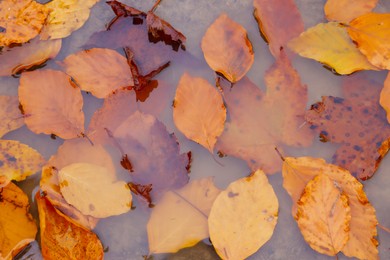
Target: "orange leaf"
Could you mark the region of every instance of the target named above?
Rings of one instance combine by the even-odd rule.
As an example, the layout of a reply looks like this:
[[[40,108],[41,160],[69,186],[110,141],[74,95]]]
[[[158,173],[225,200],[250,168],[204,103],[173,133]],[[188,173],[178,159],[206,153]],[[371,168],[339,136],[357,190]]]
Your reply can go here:
[[[216,72],[221,74],[232,83],[239,81],[250,69],[254,61],[254,56],[251,43],[248,38],[246,30],[242,26],[231,19],[225,14],[221,14],[207,30],[202,40],[201,47],[203,51],[205,59],[209,66]]]
[[[53,134],[65,139],[83,136],[84,126],[84,115],[82,110],[83,102],[82,96],[79,88],[71,81],[70,77],[61,71],[49,70],[41,70],[39,71],[27,72],[23,73],[20,80],[19,93],[19,100],[23,108],[24,113],[26,117],[25,122],[29,129],[35,133]]]
[[[1,137],[7,133],[14,130],[19,128],[24,125],[24,119],[19,108],[19,104],[18,97],[14,96],[0,96],[0,107],[2,108],[0,112],[0,137]]]
[[[349,23],[353,19],[361,15],[371,12],[372,9],[374,9],[378,1],[379,0],[327,0],[326,5],[325,3],[324,9],[325,15],[328,21],[336,21],[344,23]]]
[[[70,222],[60,214],[54,208],[46,198],[40,196],[38,192],[35,197],[37,202],[40,221],[40,231],[42,255],[44,259],[72,259],[76,260],[81,259],[103,259],[103,248],[101,243],[97,236],[92,232],[82,228]]]
[[[387,120],[390,124],[390,72],[389,72],[386,79],[385,80],[384,85],[381,91],[380,96],[380,105],[386,110],[387,116]]]

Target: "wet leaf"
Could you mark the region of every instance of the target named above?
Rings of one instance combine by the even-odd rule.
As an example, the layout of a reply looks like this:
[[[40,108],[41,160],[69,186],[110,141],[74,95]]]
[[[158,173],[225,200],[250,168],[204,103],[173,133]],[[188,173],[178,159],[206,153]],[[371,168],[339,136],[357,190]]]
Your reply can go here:
[[[268,174],[275,173],[281,169],[281,161],[274,148],[279,147],[283,144],[296,147],[307,146],[311,144],[313,137],[312,133],[307,126],[303,126],[307,95],[307,87],[301,83],[300,78],[297,72],[293,67],[285,54],[281,53],[276,63],[266,72],[265,81],[268,91],[264,93],[248,79],[244,78],[231,89],[230,86],[223,89],[223,95],[230,118],[225,125],[225,130],[218,140],[216,148],[224,154],[232,155],[244,159],[253,171],[259,168],[263,170]]]
[[[6,47],[1,50],[0,54],[0,58],[2,62],[0,65],[0,76],[9,76],[17,74],[43,64],[49,59],[54,58],[59,52],[61,48],[61,40],[45,41],[41,41],[37,38],[36,38],[20,46],[15,46],[11,48]]]
[[[332,21],[336,21],[344,23],[348,23],[355,18],[361,15],[368,13],[373,9],[374,9],[378,1],[379,0],[327,0],[327,1],[324,7],[325,17],[326,15],[327,20]]]
[[[212,153],[217,139],[223,131],[226,118],[226,109],[223,103],[221,94],[209,83],[205,79],[193,77],[186,73],[181,78],[176,91],[173,109],[173,117],[176,127],[188,138],[200,144]]]
[[[357,45],[360,51],[366,56],[370,63],[379,68],[383,69],[390,70],[390,48],[388,39],[390,38],[390,13],[381,14],[377,13],[369,13],[358,17],[351,21],[348,28],[348,33],[351,38]]]
[[[0,175],[5,177],[10,180],[21,181],[25,179],[29,176],[39,171],[45,162],[45,160],[39,152],[25,144],[12,140],[0,140]]]
[[[239,81],[248,72],[252,65],[254,60],[254,56],[251,41],[248,39],[246,30],[239,24],[234,21],[225,14],[222,14],[210,25],[202,39],[201,46],[206,61],[211,69],[221,74],[232,83]]]
[[[278,200],[264,172],[258,170],[248,177],[240,179],[230,184],[225,191],[221,192],[216,199],[211,209],[208,221],[209,226],[210,238],[217,253],[223,259],[243,259],[248,257],[254,253],[271,238],[278,219]]]
[[[19,104],[18,97],[14,96],[0,96],[0,107],[2,108],[0,111],[0,137],[1,137],[9,132],[10,132],[19,128],[24,125],[24,119],[19,109]]]
[[[101,243],[97,236],[92,232],[75,225],[64,218],[62,214],[55,210],[48,200],[44,197],[41,197],[38,192],[35,197],[38,207],[40,222],[40,228],[41,246],[42,254],[44,259],[70,259],[74,260],[81,259],[103,259],[103,248]]]
[[[129,211],[131,207],[132,197],[129,189],[127,185],[124,181],[117,181],[115,176],[112,175],[107,168],[96,164],[86,163],[75,163],[66,166],[60,169],[58,175],[59,184],[61,192],[67,202],[82,212],[83,214],[98,218],[104,218],[125,213]]]
[[[308,182],[318,175],[327,175],[334,183],[338,183],[340,191],[347,196],[350,208],[351,219],[349,227],[349,240],[342,250],[345,255],[351,257],[355,257],[361,259],[378,259],[378,243],[376,239],[377,232],[376,228],[377,222],[375,210],[368,200],[363,190],[363,185],[346,170],[340,167],[327,163],[322,159],[307,157],[294,158],[286,157],[283,166],[283,186],[290,195],[293,201],[292,215],[295,217],[297,212],[297,203]]]
[[[307,243],[315,250],[320,253],[333,256],[342,250],[349,238],[349,226],[351,218],[350,209],[348,202],[348,197],[339,190],[339,184],[332,181],[326,174],[319,174],[307,183],[305,188],[300,198],[297,202],[297,213],[295,217],[302,234]]]
[[[0,32],[0,46],[7,46],[14,43],[23,43],[33,38],[39,34],[48,15],[49,11],[47,7],[32,0],[2,0],[0,3],[0,28],[5,29]]]
[[[37,232],[37,226],[32,216],[29,211],[29,201],[27,195],[18,187],[14,183],[10,182],[7,186],[0,188],[0,239],[0,259],[11,259],[13,254],[34,240]]]
[[[344,98],[329,96],[323,96],[321,101],[312,105],[310,110],[306,111],[306,120],[319,135],[323,142],[339,143],[341,145],[333,156],[334,163],[347,169],[354,175],[363,180],[370,178],[375,172],[381,161],[389,149],[390,125],[387,123],[385,111],[380,107],[378,100],[382,86],[375,82],[367,80],[364,76],[357,74],[343,79],[343,86]]]
[[[380,96],[380,104],[385,110],[387,114],[387,120],[390,124],[390,73],[388,73],[387,77],[385,80],[384,85],[381,91]]]
[[[259,27],[261,34],[265,37],[272,54],[276,59],[279,55],[280,49],[285,47],[289,40],[297,36],[304,31],[304,25],[299,11],[293,0],[275,0],[271,1],[263,0],[253,0],[254,8],[254,15]]]
[[[149,253],[154,254],[172,252],[177,252],[180,248],[190,247],[196,244],[203,239],[209,237],[208,226],[208,218],[213,202],[221,191],[214,186],[212,178],[204,178],[206,179],[195,180],[178,190],[174,190],[166,192],[156,206],[152,210],[151,216],[147,225],[149,245]]]
[[[73,32],[77,30],[82,27],[89,17],[90,13],[90,10],[95,4],[99,0],[85,0],[81,1],[69,0],[53,0],[44,5],[48,8],[52,10],[51,11],[41,32],[40,37],[43,40],[64,38],[68,36]]]
[[[49,70],[38,70],[40,71],[27,72],[23,73],[20,80],[19,93],[19,100],[23,108],[25,116],[25,122],[28,128],[35,133],[54,134],[64,139],[69,139],[77,137],[84,136],[84,114],[82,110],[83,101],[80,89],[71,81],[70,77],[61,71]]]
[[[338,73],[343,75],[346,74],[350,74],[353,72],[361,70],[377,70],[379,69],[366,60],[367,59],[356,47],[351,40],[345,27],[336,22],[331,22],[327,23],[322,23],[310,28],[297,37],[293,39],[288,43],[288,47],[303,57],[314,59],[334,69]]]

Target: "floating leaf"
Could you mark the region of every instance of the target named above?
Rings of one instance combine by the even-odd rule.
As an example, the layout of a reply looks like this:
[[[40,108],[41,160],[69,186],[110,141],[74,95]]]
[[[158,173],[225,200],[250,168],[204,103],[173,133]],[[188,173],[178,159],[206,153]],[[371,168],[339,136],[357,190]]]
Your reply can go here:
[[[279,147],[283,144],[297,147],[310,145],[313,138],[312,133],[307,126],[301,126],[304,121],[304,112],[306,107],[307,93],[307,87],[301,83],[299,76],[289,61],[286,55],[282,52],[277,61],[266,73],[265,80],[267,87],[267,91],[265,94],[255,85],[249,79],[244,78],[231,89],[230,86],[223,89],[223,96],[231,119],[226,122],[224,132],[219,138],[216,146],[222,153],[235,156],[244,159],[253,171],[259,168],[263,170],[268,174],[275,173],[281,169],[281,161],[274,148]]]
[[[327,20],[332,21],[336,21],[345,23],[349,23],[353,19],[361,15],[368,13],[373,9],[374,9],[378,1],[379,0],[327,0],[327,1],[324,7],[325,17],[326,15]]]
[[[351,219],[350,208],[348,204],[348,197],[340,192],[337,181],[334,183],[326,174],[319,174],[307,183],[302,195],[297,204],[297,213],[295,217],[302,234],[307,243],[315,250],[320,253],[333,256],[342,250],[349,238],[349,224]]]
[[[40,221],[40,233],[42,254],[44,259],[70,259],[74,260],[83,259],[103,259],[103,247],[97,236],[92,232],[76,225],[70,222],[60,213],[54,209],[54,208],[46,198],[40,196],[38,192],[35,197],[37,202]]]
[[[284,48],[289,40],[297,36],[304,31],[304,25],[299,11],[293,0],[275,0],[271,1],[263,0],[253,0],[254,9],[254,15],[259,27],[261,34],[265,37],[273,56],[277,58],[279,55],[281,48]]]
[[[44,40],[64,38],[68,36],[73,32],[77,30],[82,27],[89,17],[90,13],[90,9],[100,0],[85,0],[81,1],[69,0],[53,0],[44,5],[48,8],[52,10],[51,11],[48,17],[40,35],[40,38]]]
[[[49,70],[41,70],[39,71],[27,72],[23,73],[20,80],[19,93],[19,100],[23,108],[24,113],[26,117],[25,122],[29,129],[35,133],[53,134],[62,138],[67,139],[83,136],[84,126],[84,115],[82,109],[83,101],[80,89],[72,82],[70,77],[61,71]]]
[[[388,40],[390,37],[390,13],[378,14],[380,13],[369,13],[358,17],[351,21],[348,28],[348,33],[351,38],[357,45],[360,51],[366,56],[370,63],[379,68],[383,69],[390,70],[390,45]]]
[[[272,235],[278,219],[278,200],[274,192],[272,187],[268,182],[266,175],[260,169],[248,177],[240,179],[230,184],[225,191],[221,192],[216,199],[211,209],[208,221],[211,241],[219,256],[223,259],[244,259],[255,253],[258,249],[270,239]]]
[[[288,47],[303,57],[314,59],[334,69],[338,74],[350,74],[353,72],[360,70],[379,70],[369,62],[368,62],[366,57],[358,50],[349,37],[345,26],[335,22],[331,22],[327,23],[322,23],[310,28],[297,37],[293,39],[288,43]]]
[[[0,175],[5,177],[10,180],[21,181],[25,179],[29,176],[39,171],[45,162],[45,160],[41,154],[37,151],[29,146],[13,140],[0,140]]]
[[[154,254],[172,252],[176,252],[180,249],[186,247],[190,247],[209,236],[208,227],[208,218],[213,202],[220,192],[220,190],[214,186],[212,178],[204,178],[206,179],[195,180],[178,190],[174,190],[166,192],[156,206],[152,210],[151,216],[147,225],[150,254]]]
[[[14,46],[11,48],[7,47],[3,48],[0,54],[0,59],[3,61],[0,64],[0,76],[9,76],[21,73],[22,71],[30,69],[43,64],[49,59],[54,58],[59,52],[61,48],[61,40],[45,41],[41,41],[37,38],[34,39],[20,46]]]
[[[49,9],[45,6],[33,0],[2,0],[0,3],[0,29],[0,46],[7,46],[13,43],[23,43],[33,38],[39,34],[48,15]]]
[[[388,73],[387,77],[384,83],[384,85],[381,91],[380,96],[380,105],[386,110],[387,116],[387,120],[390,124],[390,73]]]
[[[297,203],[307,183],[319,174],[327,175],[332,181],[337,183],[341,192],[347,196],[350,208],[351,218],[349,228],[349,240],[342,250],[345,255],[351,257],[355,257],[361,259],[378,259],[378,251],[377,249],[378,243],[376,239],[377,231],[376,229],[377,221],[375,214],[375,210],[368,200],[363,190],[363,185],[358,181],[346,170],[340,167],[331,164],[327,164],[324,159],[320,159],[307,157],[293,158],[289,157],[285,159],[283,166],[283,186],[291,196],[293,201],[292,215],[295,217],[297,213]]]
[[[7,186],[0,188],[0,251],[0,259],[12,259],[14,252],[19,250],[34,240],[37,232],[37,226],[32,216],[29,212],[29,201],[27,195],[18,187],[14,183],[10,182]]]
[[[14,96],[0,96],[0,106],[2,109],[0,112],[0,137],[1,137],[7,133],[14,130],[19,128],[24,125],[24,120],[23,116],[20,111],[19,106],[18,108],[19,104],[18,97]]]
[[[202,39],[201,47],[206,61],[213,70],[221,74],[232,83],[239,81],[250,69],[254,61],[254,56],[251,43],[248,38],[246,30],[242,26],[231,19],[225,14],[221,14],[207,30]]]
[[[200,144],[213,153],[213,149],[218,137],[222,132],[224,128],[224,123],[226,119],[226,109],[220,94],[212,85],[202,78],[195,78],[186,73],[181,78],[177,88],[174,101],[173,116],[174,122],[177,128],[188,138]]]

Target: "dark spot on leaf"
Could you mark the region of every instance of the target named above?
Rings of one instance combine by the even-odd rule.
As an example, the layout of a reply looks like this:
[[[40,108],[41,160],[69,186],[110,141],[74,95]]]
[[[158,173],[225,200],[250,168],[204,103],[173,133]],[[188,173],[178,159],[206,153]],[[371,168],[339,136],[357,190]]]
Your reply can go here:
[[[223,153],[223,152],[219,150],[220,151],[217,151],[218,156],[221,158],[228,156],[227,155]]]
[[[313,130],[319,127],[316,125],[310,125],[310,127],[309,128]]]
[[[344,99],[343,98],[335,97],[333,99],[334,103],[339,104],[343,103],[344,101]]]
[[[326,131],[321,131],[319,135],[320,141],[323,142],[327,142],[328,140],[328,132]]]
[[[127,154],[126,154],[124,155],[123,155],[121,160],[120,163],[123,168],[131,172],[135,172],[134,171],[132,164],[129,159]]]
[[[89,210],[94,211],[95,209],[94,205],[93,204],[89,204]]]
[[[56,135],[55,134],[51,134],[50,137],[51,139],[56,140]]]
[[[0,27],[0,33],[5,33],[6,32],[6,28],[5,28],[1,26]]]
[[[185,168],[186,168],[187,173],[190,173],[191,171],[191,167],[193,159],[192,154],[192,153],[190,150],[187,154],[188,160],[188,162]]]
[[[354,144],[353,149],[357,151],[361,151],[362,149],[360,146],[356,145],[355,146]]]
[[[239,193],[235,193],[231,191],[228,193],[228,197],[231,198],[239,195]]]

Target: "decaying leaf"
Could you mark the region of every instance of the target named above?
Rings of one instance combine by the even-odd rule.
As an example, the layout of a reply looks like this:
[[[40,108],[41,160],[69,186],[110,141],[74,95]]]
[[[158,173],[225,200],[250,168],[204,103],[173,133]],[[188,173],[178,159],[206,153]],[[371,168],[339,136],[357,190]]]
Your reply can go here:
[[[230,184],[225,191],[220,192],[213,205],[208,219],[210,238],[217,253],[223,259],[244,259],[253,254],[264,244],[271,238],[278,219],[278,200],[271,185],[268,182],[266,175],[260,169],[248,177],[240,179]]]
[[[320,253],[333,256],[343,249],[349,238],[349,226],[351,218],[350,209],[348,202],[348,197],[339,190],[338,183],[332,181],[328,175],[320,174],[308,182],[300,198],[297,202],[297,213],[295,218],[303,236],[307,243],[315,250]]]
[[[81,1],[73,0],[53,0],[44,5],[51,10],[44,26],[40,35],[40,38],[43,40],[64,38],[70,35],[72,32],[77,30],[82,27],[89,17],[90,10],[95,4],[99,0],[85,0]]]
[[[386,113],[380,106],[378,100],[382,86],[374,81],[370,81],[362,75],[356,74],[343,79],[343,86],[344,98],[328,96],[322,97],[322,101],[312,105],[310,110],[306,111],[306,120],[316,132],[320,135],[321,141],[341,144],[333,157],[334,163],[347,169],[354,175],[363,180],[370,178],[375,172],[381,161],[386,154],[390,147],[390,126],[386,119]]]
[[[0,111],[0,138],[4,135],[9,132],[17,129],[24,125],[24,119],[19,109],[19,102],[18,97],[14,96],[0,96],[0,107],[2,108]]]
[[[322,23],[310,28],[297,37],[293,39],[288,43],[288,47],[303,57],[314,59],[332,68],[339,74],[350,74],[353,72],[360,70],[378,70],[378,68],[371,64],[367,59],[356,47],[348,35],[347,29],[342,25],[336,22],[330,22],[328,23]]]
[[[115,51],[110,49],[94,48],[93,49],[85,50],[78,52],[67,57],[63,62],[67,74],[73,77],[82,90],[87,91],[98,98],[104,98],[117,89],[129,86],[133,86],[134,84],[126,58]]]
[[[369,13],[364,15],[363,15],[356,18],[349,23],[348,33],[351,38],[357,45],[360,50],[374,66],[383,69],[390,70],[390,44],[388,39],[390,38],[390,13],[378,14],[380,13]]]
[[[40,228],[41,246],[42,254],[44,259],[70,259],[74,260],[83,259],[103,259],[103,247],[97,236],[92,232],[76,225],[70,222],[60,213],[54,209],[54,208],[46,198],[40,196],[38,192],[35,197],[37,202],[40,221]]]
[[[53,134],[64,139],[69,139],[84,136],[84,114],[82,110],[83,101],[80,89],[72,82],[70,77],[61,71],[49,70],[30,71],[23,73],[20,79],[19,94],[19,100],[23,108],[25,116],[25,122],[28,128],[35,133]]]
[[[39,34],[48,15],[49,9],[45,6],[33,0],[2,0],[0,3],[0,46],[7,46],[13,43],[23,43],[33,38]]]
[[[37,226],[32,216],[29,211],[29,201],[27,195],[18,187],[14,183],[10,182],[7,186],[0,188],[0,259],[11,259],[14,252],[19,250],[34,240],[37,232]]]
[[[0,176],[4,176],[10,180],[21,181],[25,179],[29,176],[39,171],[45,162],[45,160],[39,152],[25,144],[20,143],[19,141],[9,140],[0,140]]]
[[[54,58],[59,52],[61,48],[61,40],[41,41],[37,38],[34,39],[20,46],[15,46],[11,48],[7,47],[3,48],[0,53],[0,58],[2,62],[0,64],[0,76],[9,76],[17,74],[43,64],[49,59]]]
[[[283,144],[297,147],[310,145],[313,139],[313,135],[308,126],[302,126],[306,106],[307,94],[307,87],[301,83],[300,78],[297,72],[292,66],[283,51],[274,65],[266,72],[265,81],[268,90],[265,94],[255,85],[249,79],[244,78],[232,88],[224,86],[223,95],[230,118],[225,125],[225,130],[218,140],[216,148],[225,154],[232,155],[244,159],[253,171],[260,168],[268,174],[275,173],[281,169],[281,161],[274,148],[279,147]]]
[[[213,153],[214,146],[217,140],[224,128],[224,123],[226,119],[226,111],[221,94],[209,83],[205,79],[193,77],[186,73],[180,79],[176,92],[173,108],[173,117],[176,127],[188,138],[200,144]]]
[[[378,1],[379,0],[327,0],[326,5],[325,3],[324,9],[325,15],[328,21],[336,21],[344,23],[348,23],[355,18],[361,15],[371,12],[372,9],[374,9]]]
[[[380,104],[385,110],[387,114],[387,120],[390,124],[390,72],[389,72],[386,79],[385,80],[384,85],[381,91],[380,96]]]
[[[154,254],[172,252],[177,252],[180,248],[191,247],[203,239],[209,237],[208,224],[208,218],[213,202],[221,191],[214,186],[212,178],[206,178],[192,181],[182,188],[178,190],[167,191],[156,206],[152,210],[151,216],[147,225],[149,245],[149,253]]]
[[[271,1],[263,0],[253,0],[254,10],[254,15],[259,27],[261,34],[267,39],[265,39],[269,45],[270,50],[273,56],[277,58],[279,55],[281,48],[284,48],[289,40],[297,36],[304,31],[304,25],[299,11],[293,0],[275,0]]]
[[[297,203],[308,182],[318,175],[327,175],[333,182],[338,184],[340,191],[348,197],[351,218],[349,226],[349,240],[341,251],[347,256],[362,259],[378,259],[378,243],[376,239],[377,232],[376,228],[377,222],[375,210],[368,200],[363,190],[363,185],[346,170],[335,165],[328,164],[322,159],[307,157],[294,158],[293,157],[284,158],[283,171],[283,186],[291,196],[293,202],[292,215],[295,217],[297,213]]]
[[[249,71],[254,61],[254,55],[251,42],[248,38],[246,30],[239,24],[234,21],[225,14],[222,14],[210,25],[202,39],[201,46],[206,61],[211,68],[218,73],[222,74],[226,79],[233,83],[238,82]]]

